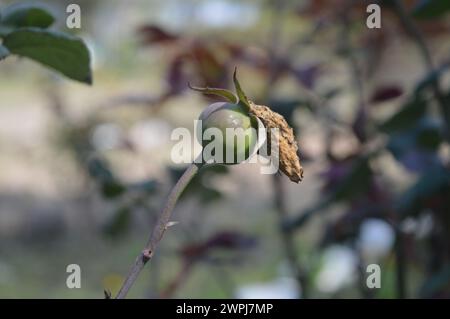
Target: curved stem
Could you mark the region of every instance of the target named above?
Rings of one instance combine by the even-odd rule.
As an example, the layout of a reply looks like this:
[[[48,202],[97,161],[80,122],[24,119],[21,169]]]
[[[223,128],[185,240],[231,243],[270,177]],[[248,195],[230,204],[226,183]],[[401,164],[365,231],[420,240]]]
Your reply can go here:
[[[186,170],[171,191],[168,197],[165,205],[162,211],[145,247],[136,259],[127,276],[121,288],[116,297],[116,299],[124,299],[135,282],[139,274],[145,265],[153,256],[155,251],[165,232],[170,225],[170,221],[172,213],[178,199],[186,187],[202,166],[202,164],[193,162]]]

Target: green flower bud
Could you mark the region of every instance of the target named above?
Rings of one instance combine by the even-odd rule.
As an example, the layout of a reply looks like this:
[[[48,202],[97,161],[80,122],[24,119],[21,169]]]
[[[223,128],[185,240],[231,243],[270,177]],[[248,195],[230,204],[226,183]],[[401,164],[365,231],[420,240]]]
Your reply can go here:
[[[217,153],[213,154],[216,159],[220,160],[225,164],[237,164],[249,158],[255,150],[258,140],[257,132],[258,130],[258,122],[255,116],[249,114],[246,108],[240,104],[236,104],[224,102],[220,102],[209,105],[201,114],[199,118],[202,122],[202,136],[196,136],[204,148],[209,144],[214,142],[216,147],[215,152],[217,152],[218,143],[214,139],[219,138],[222,145],[222,158]],[[211,140],[205,140],[205,136],[208,136],[208,129],[217,129],[215,130],[209,130],[209,134],[211,134]],[[219,132],[221,136],[216,136]],[[207,161],[208,157],[203,159]]]

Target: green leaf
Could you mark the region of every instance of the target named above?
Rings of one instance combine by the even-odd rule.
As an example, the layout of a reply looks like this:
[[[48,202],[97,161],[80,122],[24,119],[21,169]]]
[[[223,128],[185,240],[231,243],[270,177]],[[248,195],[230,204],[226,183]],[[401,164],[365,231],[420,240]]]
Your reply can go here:
[[[446,0],[421,0],[418,4],[412,11],[413,16],[420,19],[428,19],[435,18],[441,16],[450,11],[450,1]]]
[[[433,84],[448,71],[449,71],[450,67],[450,62],[446,62],[440,66],[436,69],[430,72],[422,79],[418,82],[415,89],[415,93],[417,94],[421,93],[421,91],[429,87]]]
[[[148,194],[150,194],[154,192],[158,189],[158,182],[155,180],[145,180],[147,181],[143,181],[127,185],[127,189],[131,191],[142,192]]]
[[[331,203],[333,202],[351,199],[356,197],[366,192],[370,185],[372,177],[372,171],[370,167],[369,162],[370,156],[363,156],[355,161],[348,175],[341,181],[339,185],[336,189],[330,196],[327,200]]]
[[[114,179],[110,179],[112,180],[105,180],[101,182],[101,191],[103,196],[107,199],[112,199],[116,198],[120,196],[125,192],[126,188],[118,181]]]
[[[213,88],[205,87],[207,88],[202,88],[191,86],[189,82],[188,84],[189,88],[196,91],[200,92],[204,94],[215,95],[220,96],[226,99],[230,102],[234,104],[238,103],[238,99],[234,93],[230,91],[225,89]]]
[[[108,164],[105,160],[98,158],[95,157],[88,160],[87,165],[87,170],[89,174],[92,178],[101,181],[112,180],[116,179],[115,178]]]
[[[387,147],[396,157],[416,148],[423,150],[436,151],[441,143],[443,142],[443,130],[440,123],[433,120],[433,119],[425,117],[419,120],[415,126],[403,131],[395,132],[391,134],[388,142]]]
[[[412,215],[417,215],[423,210],[427,203],[427,200],[434,196],[441,196],[447,199],[450,189],[450,172],[447,168],[440,165],[436,165],[431,167],[426,171],[422,175],[415,184],[405,191],[398,199],[395,207],[403,216]]]
[[[433,298],[438,293],[446,289],[450,281],[450,267],[447,265],[427,279],[421,288],[420,287],[419,294],[420,298]]]
[[[115,213],[109,222],[105,225],[103,230],[105,234],[113,239],[116,239],[125,234],[129,227],[131,223],[131,215],[132,211],[131,211],[130,207],[120,207]]]
[[[397,161],[403,165],[408,170],[415,173],[427,170],[434,165],[440,165],[440,160],[437,151],[439,147],[444,140],[444,131],[442,123],[430,117],[421,118],[413,127],[405,130],[391,133],[387,144],[386,149],[390,151]]]
[[[250,105],[247,97],[243,91],[237,78],[237,68],[236,68],[233,75],[233,80],[236,90],[237,95],[239,99],[239,102],[249,110],[250,110]]]
[[[12,53],[32,59],[59,72],[72,79],[92,85],[92,78],[90,66],[90,54],[85,44],[80,38],[62,33],[48,30],[43,30],[35,28],[24,28],[15,31],[9,34],[4,38],[3,44]]]
[[[24,27],[32,27],[47,28],[53,24],[55,20],[54,16],[43,6],[38,4],[26,3],[20,3],[11,5],[2,10],[1,14],[2,18],[1,20],[0,35],[5,35],[17,28]]]
[[[281,226],[285,231],[291,231],[302,226],[309,221],[312,216],[326,209],[331,205],[341,201],[349,201],[359,196],[368,192],[373,177],[373,173],[369,163],[370,159],[378,153],[376,152],[355,159],[349,172],[342,180],[338,186],[328,195],[324,198],[303,211],[299,216],[286,219]]]
[[[420,96],[416,96],[413,100],[407,103],[396,113],[389,119],[380,126],[380,129],[388,133],[402,130],[414,126],[418,120],[422,118],[425,113],[426,109],[427,102]]]
[[[423,149],[428,150],[435,150],[437,151],[439,147],[444,140],[444,130],[440,123],[428,118],[423,118],[420,123],[416,129],[416,142],[417,146]]]
[[[7,57],[10,53],[8,49],[2,45],[0,43],[0,61]]]
[[[97,158],[93,158],[89,160],[87,166],[88,172],[91,177],[98,182],[102,195],[107,199],[113,199],[118,197],[122,195],[126,191],[126,187],[115,177],[110,168],[107,162],[101,159]]]

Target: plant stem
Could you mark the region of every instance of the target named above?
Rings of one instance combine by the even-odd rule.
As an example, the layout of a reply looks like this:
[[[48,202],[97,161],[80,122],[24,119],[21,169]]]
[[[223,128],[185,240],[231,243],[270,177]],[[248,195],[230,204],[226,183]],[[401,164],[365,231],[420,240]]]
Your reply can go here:
[[[153,230],[145,247],[136,259],[127,276],[119,292],[116,297],[116,299],[124,299],[135,282],[139,274],[147,262],[152,258],[157,247],[169,225],[173,210],[180,196],[186,187],[202,166],[201,164],[192,163],[186,170],[171,191],[164,207]]]
[[[272,176],[274,196],[274,204],[280,225],[280,236],[284,251],[290,267],[297,282],[299,287],[299,294],[303,298],[307,298],[306,277],[299,262],[292,232],[281,227],[283,221],[287,218],[288,212],[286,205],[285,191],[283,187],[281,175],[277,174]],[[272,19],[270,41],[268,48],[268,53],[271,63],[266,87],[262,98],[270,101],[273,96],[274,87],[276,83],[280,65],[279,60],[279,50],[282,37],[283,24],[286,7],[286,1],[272,1],[274,13]]]
[[[402,24],[405,29],[416,45],[421,54],[428,73],[430,74],[435,71],[430,51],[422,34],[420,30],[411,18],[407,12],[402,1],[398,0],[394,0],[394,9]],[[450,139],[449,133],[450,125],[450,109],[446,105],[446,101],[445,96],[440,87],[439,80],[437,77],[432,81],[432,89],[435,97],[439,105],[446,124],[446,136],[449,141]]]
[[[280,234],[286,256],[293,274],[299,285],[301,296],[303,299],[307,299],[309,294],[307,278],[304,271],[301,266],[298,258],[293,235],[293,232],[280,227]],[[285,193],[282,182],[282,176],[278,174],[273,176],[275,197],[274,199],[276,208],[279,218],[280,222],[282,222],[286,219],[288,214],[287,209],[285,203],[286,202]]]
[[[182,284],[183,284],[191,272],[196,261],[192,260],[184,260],[181,268],[175,277],[162,292],[160,295],[160,298],[165,299],[171,298]]]
[[[403,235],[400,229],[398,229],[399,226],[397,225],[396,235],[395,248],[396,266],[397,264],[396,271],[397,297],[399,299],[406,299],[406,264],[404,246],[404,242]]]

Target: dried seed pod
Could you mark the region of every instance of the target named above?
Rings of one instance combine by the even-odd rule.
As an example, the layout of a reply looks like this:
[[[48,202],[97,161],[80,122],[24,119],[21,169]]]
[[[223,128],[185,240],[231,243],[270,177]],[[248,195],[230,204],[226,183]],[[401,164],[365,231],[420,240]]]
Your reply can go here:
[[[271,141],[271,129],[275,128],[279,130],[279,135],[278,144],[279,149],[278,156],[280,170],[294,182],[298,183],[303,177],[303,169],[301,165],[298,153],[298,147],[293,130],[286,121],[283,116],[273,111],[268,106],[257,105],[251,101],[249,101],[250,109],[250,113],[254,115],[260,119],[266,128],[269,152],[271,147],[270,143]]]

